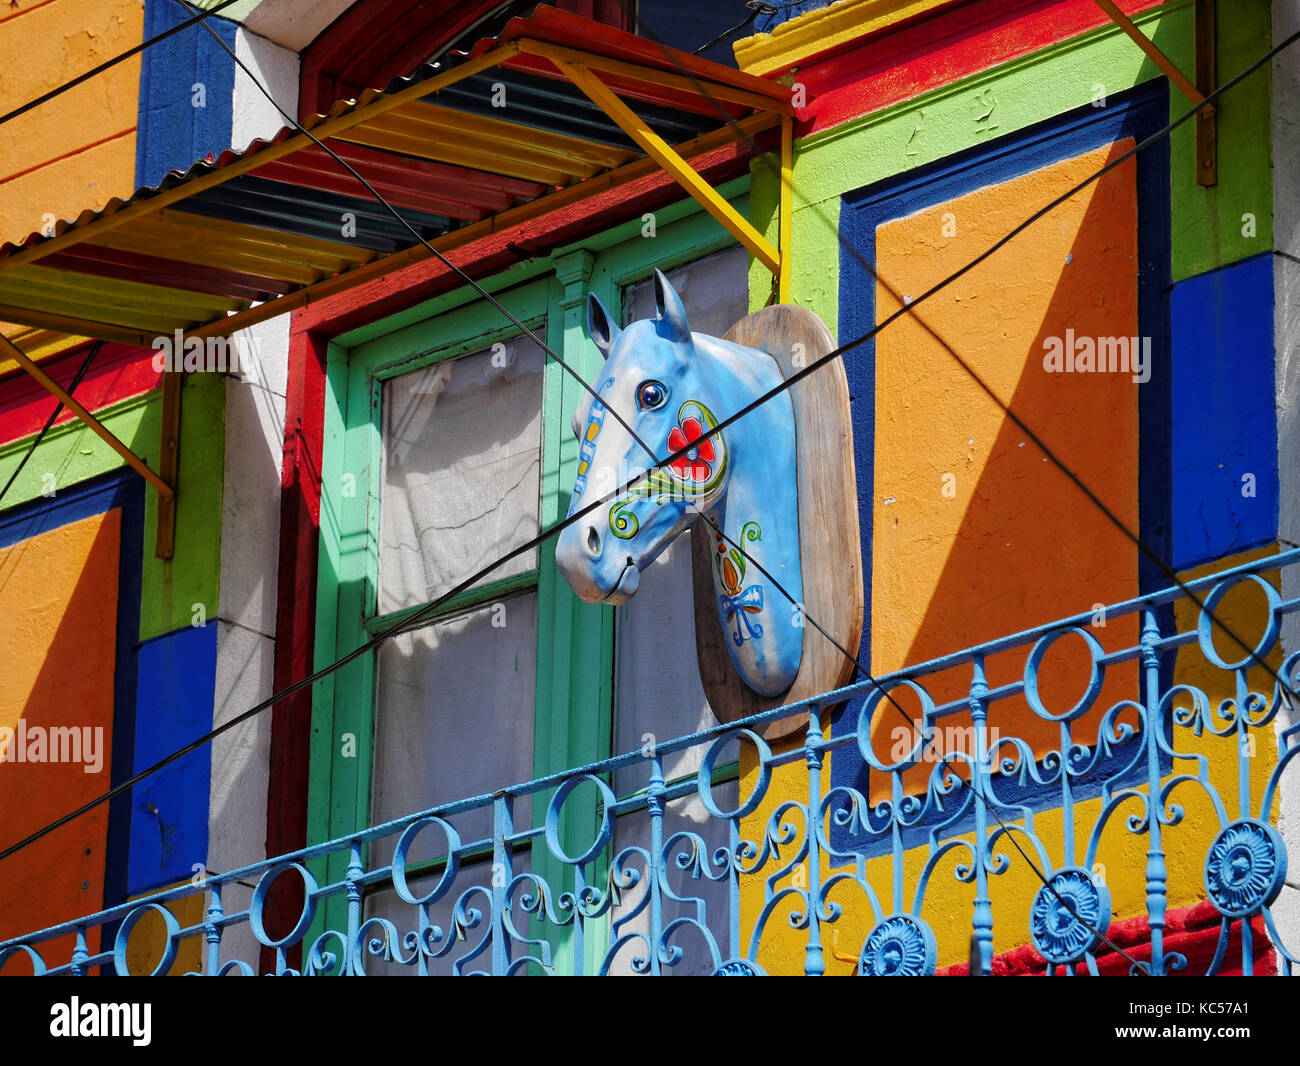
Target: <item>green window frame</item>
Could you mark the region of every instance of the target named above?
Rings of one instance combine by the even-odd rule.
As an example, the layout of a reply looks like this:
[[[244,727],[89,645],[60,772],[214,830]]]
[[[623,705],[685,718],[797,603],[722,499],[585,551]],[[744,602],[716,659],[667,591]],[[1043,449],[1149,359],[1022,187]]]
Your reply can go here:
[[[315,660],[318,667],[337,660],[419,606],[381,616],[377,613],[383,382],[389,378],[521,336],[519,329],[468,286],[334,338],[327,350]],[[592,291],[609,307],[622,308],[625,290],[660,269],[669,269],[735,245],[735,240],[691,200],[657,210],[653,237],[647,237],[644,219],[636,219],[540,259],[518,264],[480,283],[588,381],[594,380],[603,358],[586,335],[586,297]],[[468,590],[438,612],[438,617],[535,588],[538,634],[534,730],[534,772],[537,777],[611,756],[615,609],[582,604],[559,576],[548,541],[535,570]],[[368,827],[376,697],[375,656],[372,652],[329,675],[314,687],[308,806],[308,842],[318,844]],[[548,358],[543,375],[539,524],[544,530],[565,516],[578,462],[578,445],[570,429],[571,414],[586,392],[556,363]],[[305,943],[329,929],[346,929],[346,900],[339,894],[322,902]],[[595,832],[595,810],[567,819],[562,834],[577,851],[588,846]],[[339,853],[312,866],[320,883],[344,878],[348,855]],[[539,839],[533,846],[532,871],[549,879],[561,871]],[[571,947],[564,929],[551,941],[556,972],[572,970]],[[739,211],[747,213],[749,179],[745,176],[719,188]],[[607,951],[608,941],[587,931],[584,954],[586,972]],[[534,825],[542,818],[546,796],[534,798]]]

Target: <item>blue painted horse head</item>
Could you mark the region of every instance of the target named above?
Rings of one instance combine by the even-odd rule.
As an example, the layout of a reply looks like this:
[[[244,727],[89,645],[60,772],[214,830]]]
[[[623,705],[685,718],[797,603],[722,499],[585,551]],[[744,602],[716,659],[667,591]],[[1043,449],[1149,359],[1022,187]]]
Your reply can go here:
[[[623,604],[637,591],[641,571],[696,519],[706,515],[719,617],[733,663],[746,684],[766,697],[786,692],[797,675],[802,656],[803,627],[794,412],[788,391],[781,393],[716,434],[708,435],[717,425],[784,380],[779,366],[769,354],[690,330],[682,300],[661,272],[653,275],[658,316],[619,329],[598,298],[588,296],[588,321],[591,338],[607,357],[593,391],[574,413],[573,429],[580,442],[579,464],[569,515],[633,480],[631,487],[562,531],[556,546],[556,565],[575,592],[588,603]],[[687,452],[659,470],[651,467],[685,448]],[[636,436],[612,416],[616,411]]]

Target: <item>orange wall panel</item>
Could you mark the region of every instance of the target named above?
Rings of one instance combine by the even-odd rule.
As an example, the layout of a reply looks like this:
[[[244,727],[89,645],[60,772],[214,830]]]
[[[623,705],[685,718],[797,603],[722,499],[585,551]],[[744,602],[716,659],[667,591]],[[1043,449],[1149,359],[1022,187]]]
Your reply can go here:
[[[3,844],[12,844],[106,790],[110,781],[116,647],[117,592],[122,511],[116,509],[45,532],[0,551],[0,648],[5,666],[0,672],[0,741],[0,810],[3,814]],[[25,849],[21,854],[0,866],[0,941],[102,909],[108,806],[101,806]],[[93,773],[84,749],[81,763],[47,761],[35,761],[34,729],[68,728],[98,730],[99,771]],[[70,939],[43,953],[54,964],[70,959]],[[29,742],[18,752],[20,736]],[[97,931],[89,948],[97,950]]]
[[[1050,373],[1044,367],[1045,340],[1052,336],[1137,336],[1137,207],[1134,163],[1129,160],[921,307],[919,316],[941,341],[913,316],[902,317],[877,337],[875,479],[870,658],[878,675],[1138,593],[1137,551],[957,364],[941,342],[946,342],[1132,530],[1138,523],[1138,385],[1129,373]],[[1048,202],[1132,144],[1122,141],[880,225],[877,229],[878,320],[924,291],[1011,229],[1029,208]],[[1005,701],[989,722],[1040,747],[1060,744],[1058,728],[1037,721],[1023,701]],[[1049,654],[1047,682],[1059,681],[1056,691],[1083,693],[1083,642],[1071,637]],[[1135,695],[1136,672],[1131,665],[1108,674],[1100,699],[1107,702]],[[970,683],[969,669],[926,682],[938,702],[963,697]],[[1091,631],[1104,646],[1137,639],[1135,622],[1127,618]],[[1020,677],[1025,653],[987,663],[991,687]],[[904,723],[898,713],[876,713],[876,751],[888,755],[891,732]]]

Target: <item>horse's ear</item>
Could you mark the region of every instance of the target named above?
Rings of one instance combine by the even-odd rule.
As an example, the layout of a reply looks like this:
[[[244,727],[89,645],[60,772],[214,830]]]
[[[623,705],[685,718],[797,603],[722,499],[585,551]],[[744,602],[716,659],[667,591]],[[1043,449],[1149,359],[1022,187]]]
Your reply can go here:
[[[691,335],[683,302],[667,278],[660,270],[656,269],[654,273],[654,286],[658,316],[657,331],[664,339],[674,342],[690,342]]]
[[[591,339],[604,354],[608,358],[621,332],[598,297],[593,293],[589,293],[587,305],[588,326]]]

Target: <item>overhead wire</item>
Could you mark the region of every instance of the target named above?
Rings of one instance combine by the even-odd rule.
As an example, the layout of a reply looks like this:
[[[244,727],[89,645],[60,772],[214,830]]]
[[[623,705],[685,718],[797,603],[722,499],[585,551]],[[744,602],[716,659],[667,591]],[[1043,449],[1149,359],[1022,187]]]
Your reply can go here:
[[[1110,510],[1095,492],[1006,404],[977,372],[914,311],[917,306],[934,293],[979,264],[1037,220],[1157,140],[1164,137],[1273,58],[1300,36],[1299,32],[1279,43],[1272,51],[1203,98],[1174,122],[1116,159],[1035,213],[951,277],[943,280],[919,297],[907,300],[880,276],[874,266],[853,241],[836,234],[841,246],[846,248],[861,267],[899,303],[900,309],[885,322],[909,313],[945,350],[1008,418],[1028,435],[1035,445],[1157,568],[1280,686],[1289,705],[1296,692],[1267,662],[1194,593],[1167,562]],[[714,107],[717,117],[749,143],[756,156],[775,170],[775,163],[760,153],[758,142],[725,111],[694,73],[686,69],[651,27],[641,25],[681,74],[689,78]],[[828,360],[870,339],[871,333],[827,355]],[[829,227],[830,221],[818,205],[810,205],[819,219]],[[620,0],[626,7],[629,0]]]
[[[4,498],[53,425],[64,408],[63,401],[59,400],[43,426],[31,441],[19,462],[0,492],[0,502]],[[85,358],[76,372],[67,390],[70,397],[83,379],[103,345],[104,341],[96,341],[90,348]]]
[[[506,562],[536,547],[543,541],[610,500],[615,499],[639,482],[645,475],[643,474],[628,481],[626,485],[614,490],[606,496],[590,504],[526,543],[513,550],[466,580],[413,615],[390,628],[386,629],[375,635],[372,639],[334,663],[320,670],[274,694],[257,706],[231,720],[216,730],[162,761],[119,786],[118,790],[129,786],[150,773],[159,769],[230,728],[247,717],[296,692],[306,685],[345,665],[372,648],[387,637],[419,626],[427,616],[435,611],[456,595],[475,584],[485,576]],[[712,429],[705,432],[700,439],[705,439],[721,431],[779,392],[790,387],[805,376],[849,350],[865,342],[899,316],[895,313],[858,339],[843,345],[829,353],[802,370],[797,372],[780,385],[743,408]],[[952,275],[950,279],[941,282],[924,295],[913,302],[912,306],[923,301],[946,284],[948,280],[954,280],[973,266],[977,262],[991,254],[991,249],[978,259]],[[1292,37],[1281,44],[1271,53],[1253,67],[1248,69],[1234,81],[1226,84],[1218,92],[1225,91],[1238,81],[1294,40]],[[686,455],[689,448],[684,448],[657,463],[652,469],[659,469]],[[1189,113],[1133,150],[1135,151],[1163,135],[1167,135],[1192,113]],[[1011,233],[1012,237],[1030,223],[1040,217],[1057,204],[1053,203],[1042,209]],[[392,208],[382,196],[372,191],[372,195],[405,224],[409,225],[399,212]],[[12,848],[0,853],[0,860],[27,843],[21,842]],[[346,168],[361,181],[369,186],[350,166]],[[1109,168],[1104,168],[1090,179],[1095,180]],[[518,325],[518,321],[506,310],[505,315]],[[994,250],[1010,238],[1006,237],[994,247]],[[102,802],[110,794],[106,794],[97,801]],[[423,243],[423,237],[417,231],[416,235]],[[452,266],[460,274],[467,277],[463,272]],[[628,427],[631,435],[635,438],[636,434]],[[1112,165],[1117,165],[1123,159],[1115,161]],[[477,286],[473,279],[468,279],[471,283]],[[1081,187],[1086,186],[1086,181],[1081,183]],[[73,814],[84,813],[84,809]],[[251,72],[244,68],[251,78]],[[260,85],[257,79],[253,78],[254,82]],[[539,342],[540,347],[547,347]],[[1208,96],[1207,102],[1213,98]]]
[[[1011,411],[1009,405],[1004,404],[996,394],[970,366],[948,345],[935,333],[931,327],[917,316],[915,316],[923,326],[958,362],[1011,419],[1027,433],[1036,444],[1088,497],[1113,522],[1136,543],[1140,550],[1142,550],[1170,576],[1175,580],[1186,594],[1192,595],[1190,591],[1177,577],[1170,567],[1135,534],[1130,531],[1105,505],[1087,485],[1068,467],[1055,454],[1020,418]],[[850,653],[837,641],[818,623],[804,610],[804,617],[845,656],[851,661],[859,672],[872,683],[875,688],[880,691],[907,721],[911,721],[901,707],[889,692],[881,687],[872,675],[865,668],[857,656]],[[1049,888],[1060,902],[1068,906],[1068,902],[1064,900],[1051,884],[1044,876],[1021,846],[1010,829],[997,813],[996,808],[986,798],[985,802],[989,811],[998,822],[1004,833],[1044,885]],[[708,523],[719,536],[733,547],[740,551],[745,558],[755,563],[756,567],[764,574],[792,604],[803,609],[803,605],[797,603],[791,595],[780,582],[763,567],[737,542],[725,534],[716,521],[712,520],[710,516],[705,516]],[[614,411],[606,403],[605,408],[624,426],[635,441],[654,459],[654,452],[635,432],[627,421],[619,416],[618,412]],[[1214,619],[1219,626],[1260,662],[1264,662],[1258,654],[1229,628],[1216,618]],[[1090,931],[1094,933],[1097,937],[1136,965],[1138,965],[1135,960],[1109,941],[1097,930],[1089,927]],[[978,259],[950,278],[943,282],[926,293],[925,297],[930,296],[942,286],[955,279],[982,260]],[[901,307],[911,309],[921,302],[922,297],[914,301],[905,301],[888,286],[885,287],[897,298]],[[871,272],[878,281],[882,280],[855,247],[854,254]],[[944,756],[939,756],[945,767],[956,780],[966,783],[953,769]],[[1045,212],[1052,210],[1071,195],[1079,190],[1074,189],[1060,200],[1049,205]],[[720,432],[723,427],[719,425],[699,439],[708,437]],[[1274,677],[1282,687],[1288,688],[1275,671],[1271,671]],[[700,89],[707,99],[713,100],[706,87],[701,85]],[[1020,230],[1014,230],[1002,241],[1003,245]],[[996,251],[1000,244],[996,244],[993,248],[986,252],[984,258]],[[579,381],[595,397],[594,391],[579,377]],[[568,366],[561,361],[561,365],[573,376],[578,377]],[[1193,596],[1194,601],[1205,611],[1205,604]],[[743,411],[732,417],[732,422],[747,413]],[[396,211],[389,205],[385,203],[386,207],[396,216],[400,217]],[[665,47],[665,54],[675,61],[675,57]],[[649,26],[639,21],[640,28],[649,30]],[[1231,86],[1231,82],[1220,88],[1222,92]],[[757,16],[759,10],[751,9],[753,18]],[[1084,924],[1089,924],[1076,913],[1076,917]],[[1239,76],[1243,78],[1250,73],[1249,69]],[[1023,223],[1021,229],[1025,228],[1033,219]],[[732,121],[724,112],[723,117],[725,121]],[[1102,175],[1098,174],[1090,180],[1095,180]],[[1194,108],[1185,118],[1196,112]],[[1169,129],[1170,131],[1178,123],[1174,123]],[[747,24],[752,18],[745,21],[742,26]],[[696,440],[693,444],[697,446],[700,441]],[[173,0],[181,4],[184,0]],[[715,40],[705,47],[711,47]],[[1075,908],[1070,907],[1071,912],[1075,912]],[[378,197],[372,188],[371,192]],[[716,107],[718,102],[712,101]],[[1090,181],[1081,186],[1085,187]],[[652,37],[654,30],[650,30]],[[1208,102],[1209,98],[1201,104]],[[664,47],[660,41],[660,47]],[[1278,48],[1284,47],[1285,43]]]
[[[1294,690],[1258,652],[1244,641],[1197,596],[1165,561],[1111,511],[1089,486],[1001,399],[987,383],[914,309],[917,305],[985,260],[1035,221],[1159,138],[1168,136],[1175,128],[1274,57],[1300,37],[1299,32],[1278,44],[1269,54],[1211,93],[1177,120],[1082,182],[1029,218],[956,273],[945,278],[915,300],[906,299],[884,280],[852,241],[847,241],[837,232],[837,238],[876,282],[885,288],[899,305],[899,311],[889,316],[865,336],[825,356],[789,379],[788,383],[809,373],[838,355],[863,343],[890,322],[907,312],[944,349],[995,403],[1084,494],[1116,526],[1203,612],[1272,676],[1289,707]],[[1078,913],[1077,907],[1063,897],[1047,879],[1016,839],[989,799],[984,798],[985,807],[1039,880],[1072,915],[1102,942],[1132,963],[1136,973],[1147,973],[1143,965],[1114,944]],[[688,76],[714,107],[719,117],[749,142],[756,155],[763,159],[756,141],[720,106],[694,74],[683,67],[662,40],[655,38],[665,57],[677,64],[679,72]],[[831,643],[843,654],[852,659],[857,669],[889,702],[910,725],[912,720],[887,690],[883,689],[857,658],[851,655],[836,640]],[[944,756],[936,751],[942,764],[964,787],[967,783],[952,768]],[[721,431],[725,426],[720,424],[701,436],[700,441]],[[724,422],[738,420],[748,412],[743,409]],[[823,212],[817,210],[818,217],[829,224]],[[765,400],[761,396],[749,409],[753,408]],[[648,26],[642,24],[652,37],[656,36]],[[776,171],[776,166],[769,160],[769,168]],[[923,736],[922,753],[927,744]],[[819,625],[822,635],[829,636]],[[782,180],[778,170],[775,178]]]
[[[0,126],[20,116],[49,101],[155,45],[199,23],[206,25],[206,19],[239,2],[239,0],[222,0],[222,2],[169,29],[158,34],[93,68],[59,85],[38,97],[0,116]]]
[[[1124,161],[1128,157],[1162,137],[1167,136],[1179,125],[1195,114],[1199,107],[1209,103],[1273,57],[1300,37],[1297,33],[1281,43],[1267,55],[1207,97],[1201,104],[1102,169],[1065,195],[1034,214],[975,259],[893,314],[887,317],[861,337],[832,351],[786,379],[783,383],[724,420],[685,447],[662,460],[657,460],[651,470],[631,479],[622,487],[593,502],[500,558],[420,610],[397,624],[378,633],[367,642],[332,664],[287,687],[203,737],[199,738],[101,796],[0,853],[1,860],[49,832],[68,822],[194,750],[234,726],[354,660],[391,636],[422,625],[427,617],[452,598],[473,585],[500,566],[519,555],[532,550],[549,538],[594,510],[619,497],[640,482],[650,473],[674,462],[685,455],[691,447],[698,447],[699,441],[715,435],[781,391],[788,388],[819,367],[864,343],[895,319],[973,268],[1024,229],[1072,195]],[[213,31],[205,23],[205,28],[211,33],[282,114],[297,128],[308,136],[341,164],[433,254],[486,297],[508,318],[549,354],[592,395],[596,395],[589,385],[517,319],[484,290],[465,272],[452,264],[427,242],[423,236],[362,177],[353,168],[300,126],[275,102],[260,82]],[[817,624],[816,628],[840,650],[910,722],[905,713],[889,693],[880,686],[856,657],[831,637],[824,628]],[[1020,846],[989,800],[984,798],[986,808],[1000,824],[1004,832],[1044,884],[1051,890],[1051,885]],[[617,412],[611,412],[643,449],[654,458],[654,453]],[[755,564],[791,602],[796,602],[786,589],[754,559]],[[1099,931],[1091,929],[1100,939],[1140,967],[1138,963],[1120,949],[1109,943]],[[963,780],[944,759],[945,766],[957,781]],[[1010,416],[1010,410],[989,390],[990,394]],[[742,547],[723,534],[724,539],[744,552]],[[191,11],[181,0],[173,0],[179,5]],[[710,523],[717,532],[722,533],[714,523]],[[815,621],[804,614],[811,624]],[[1067,474],[1073,473],[1063,466]],[[961,362],[956,353],[951,353]],[[1081,482],[1079,486],[1087,491]]]

